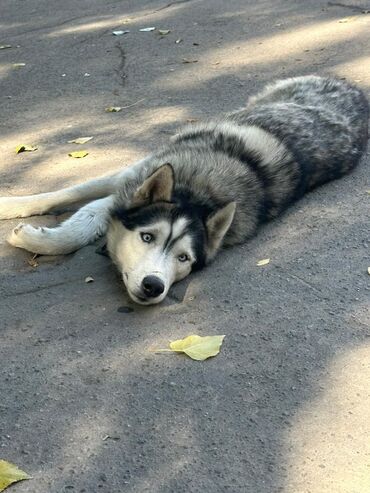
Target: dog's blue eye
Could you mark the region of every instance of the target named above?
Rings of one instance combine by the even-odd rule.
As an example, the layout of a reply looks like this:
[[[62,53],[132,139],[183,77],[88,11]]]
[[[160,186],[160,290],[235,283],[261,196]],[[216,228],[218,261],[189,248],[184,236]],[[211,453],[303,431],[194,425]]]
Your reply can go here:
[[[153,242],[154,236],[152,234],[148,233],[141,233],[141,238],[143,242],[150,243],[152,240]]]
[[[182,254],[178,256],[178,260],[181,262],[185,262],[189,260],[189,258],[187,254]]]

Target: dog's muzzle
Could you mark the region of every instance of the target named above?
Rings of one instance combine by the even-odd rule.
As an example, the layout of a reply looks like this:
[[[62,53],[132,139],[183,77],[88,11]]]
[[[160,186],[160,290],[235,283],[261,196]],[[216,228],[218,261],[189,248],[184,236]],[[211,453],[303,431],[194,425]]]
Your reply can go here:
[[[156,298],[161,295],[164,291],[165,290],[165,286],[162,280],[158,277],[153,275],[149,275],[144,278],[141,285],[141,289],[146,298]]]

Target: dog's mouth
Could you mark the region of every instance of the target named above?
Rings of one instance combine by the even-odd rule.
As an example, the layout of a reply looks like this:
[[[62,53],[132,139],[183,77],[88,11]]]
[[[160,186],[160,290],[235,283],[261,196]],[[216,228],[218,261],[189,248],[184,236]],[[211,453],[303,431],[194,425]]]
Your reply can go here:
[[[140,287],[136,286],[130,289],[129,284],[129,278],[128,273],[124,272],[122,277],[128,294],[131,299],[136,303],[142,305],[152,305],[160,303],[166,297],[167,291],[163,285],[164,291],[156,296],[151,295],[152,293],[147,295],[144,290]]]
[[[130,295],[135,302],[142,304],[146,304],[151,300],[140,295],[130,293]]]

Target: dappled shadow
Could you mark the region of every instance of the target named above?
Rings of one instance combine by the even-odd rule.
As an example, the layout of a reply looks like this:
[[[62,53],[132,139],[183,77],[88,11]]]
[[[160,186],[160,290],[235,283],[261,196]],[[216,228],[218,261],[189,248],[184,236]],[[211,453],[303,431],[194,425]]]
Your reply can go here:
[[[267,225],[253,241],[223,253],[212,266],[191,278],[184,291],[176,285],[167,305],[121,313],[116,309],[130,304],[108,259],[96,255],[94,246],[33,269],[25,261],[29,256],[1,245],[1,359],[3,375],[0,406],[2,455],[32,473],[36,480],[17,485],[17,491],[51,493],[64,491],[107,492],[286,492],[304,491],[305,454],[313,454],[312,440],[306,448],[298,441],[317,431],[316,449],[332,442],[305,419],[311,408],[320,415],[320,401],[326,399],[327,385],[343,385],[328,378],[328,367],[369,344],[368,226],[369,205],[364,188],[369,176],[364,163],[354,174],[311,193],[278,221]],[[354,66],[367,55],[368,23],[365,13],[349,23],[337,21],[350,13],[338,7],[318,8],[316,2],[298,5],[294,2],[212,2],[190,1],[167,6],[162,2],[111,2],[96,6],[91,2],[46,3],[42,16],[40,2],[29,2],[30,15],[20,22],[10,1],[4,3],[3,40],[22,48],[2,51],[0,62],[5,68],[1,91],[4,104],[1,149],[4,158],[1,165],[3,193],[28,193],[58,188],[105,172],[139,157],[164,142],[174,127],[191,119],[239,107],[253,90],[277,77],[314,72],[355,77],[368,90],[367,68]],[[219,357],[199,364],[181,356],[152,354],[149,350],[193,332],[202,334],[223,333],[227,336]],[[66,157],[71,148],[65,141],[81,135],[94,135],[87,158],[76,162]],[[31,155],[14,156],[14,146],[25,139],[38,143],[41,149]],[[144,97],[145,101],[114,115],[104,113],[105,106],[133,104]],[[110,34],[128,16],[130,34],[116,39]],[[137,31],[150,25],[173,30],[167,37]],[[256,260],[270,256],[272,262],[264,268],[256,268]],[[28,64],[16,72],[5,65],[21,61]],[[13,222],[1,223],[1,232],[7,232]],[[121,60],[117,42],[124,48],[125,64]],[[35,219],[55,224],[55,217]],[[96,282],[83,283],[90,274]],[[199,62],[182,64],[183,58]]]
[[[116,4],[109,15],[106,11],[84,18],[79,6],[76,13],[82,18],[68,22],[72,12],[65,13],[60,26],[45,17],[36,31],[23,35],[19,25],[9,35],[25,36],[24,46],[1,52],[2,65],[9,68],[1,83],[1,92],[5,111],[0,148],[3,157],[0,171],[11,192],[23,193],[37,169],[38,178],[32,191],[56,188],[85,179],[87,169],[90,176],[111,171],[144,155],[165,141],[175,128],[189,119],[205,117],[241,106],[252,91],[277,77],[314,72],[338,73],[336,67],[366,56],[365,48],[369,40],[368,16],[359,14],[354,22],[338,23],[344,13],[340,8],[309,9],[299,13],[294,5],[285,2],[277,8],[269,2],[260,2],[256,5],[240,6],[236,1],[234,10],[225,11],[219,4],[217,10],[203,2],[180,3],[170,8],[158,10],[163,5],[153,2],[138,10]],[[78,133],[96,136],[88,147],[90,154],[85,160],[71,162],[67,155],[71,148],[66,142]],[[14,147],[27,138],[40,146],[40,150],[28,156],[14,156]],[[174,30],[167,36],[138,32],[149,17],[154,24]],[[125,26],[131,33],[120,37],[111,36],[111,32],[125,18],[132,19]],[[142,101],[118,114],[105,114],[104,108],[113,104],[126,106]],[[13,69],[12,62],[27,62],[23,69]],[[199,9],[199,18],[194,19],[192,7]],[[184,59],[198,61],[192,64],[182,63]],[[126,56],[122,68],[122,49]]]

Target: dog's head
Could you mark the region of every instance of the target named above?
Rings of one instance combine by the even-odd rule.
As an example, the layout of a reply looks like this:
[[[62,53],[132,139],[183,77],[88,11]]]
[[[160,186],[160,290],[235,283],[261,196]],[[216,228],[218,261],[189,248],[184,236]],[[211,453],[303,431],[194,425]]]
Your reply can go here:
[[[159,168],[136,190],[129,208],[119,208],[113,212],[107,235],[107,244],[108,252],[122,274],[123,280],[130,296],[137,303],[146,305],[159,303],[165,298],[171,285],[187,276],[190,272],[201,268],[215,256],[227,231],[232,223],[235,211],[235,202],[230,203],[213,212],[207,217],[202,217],[197,208],[188,203],[173,201],[174,189],[174,173],[171,165],[165,164]]]

